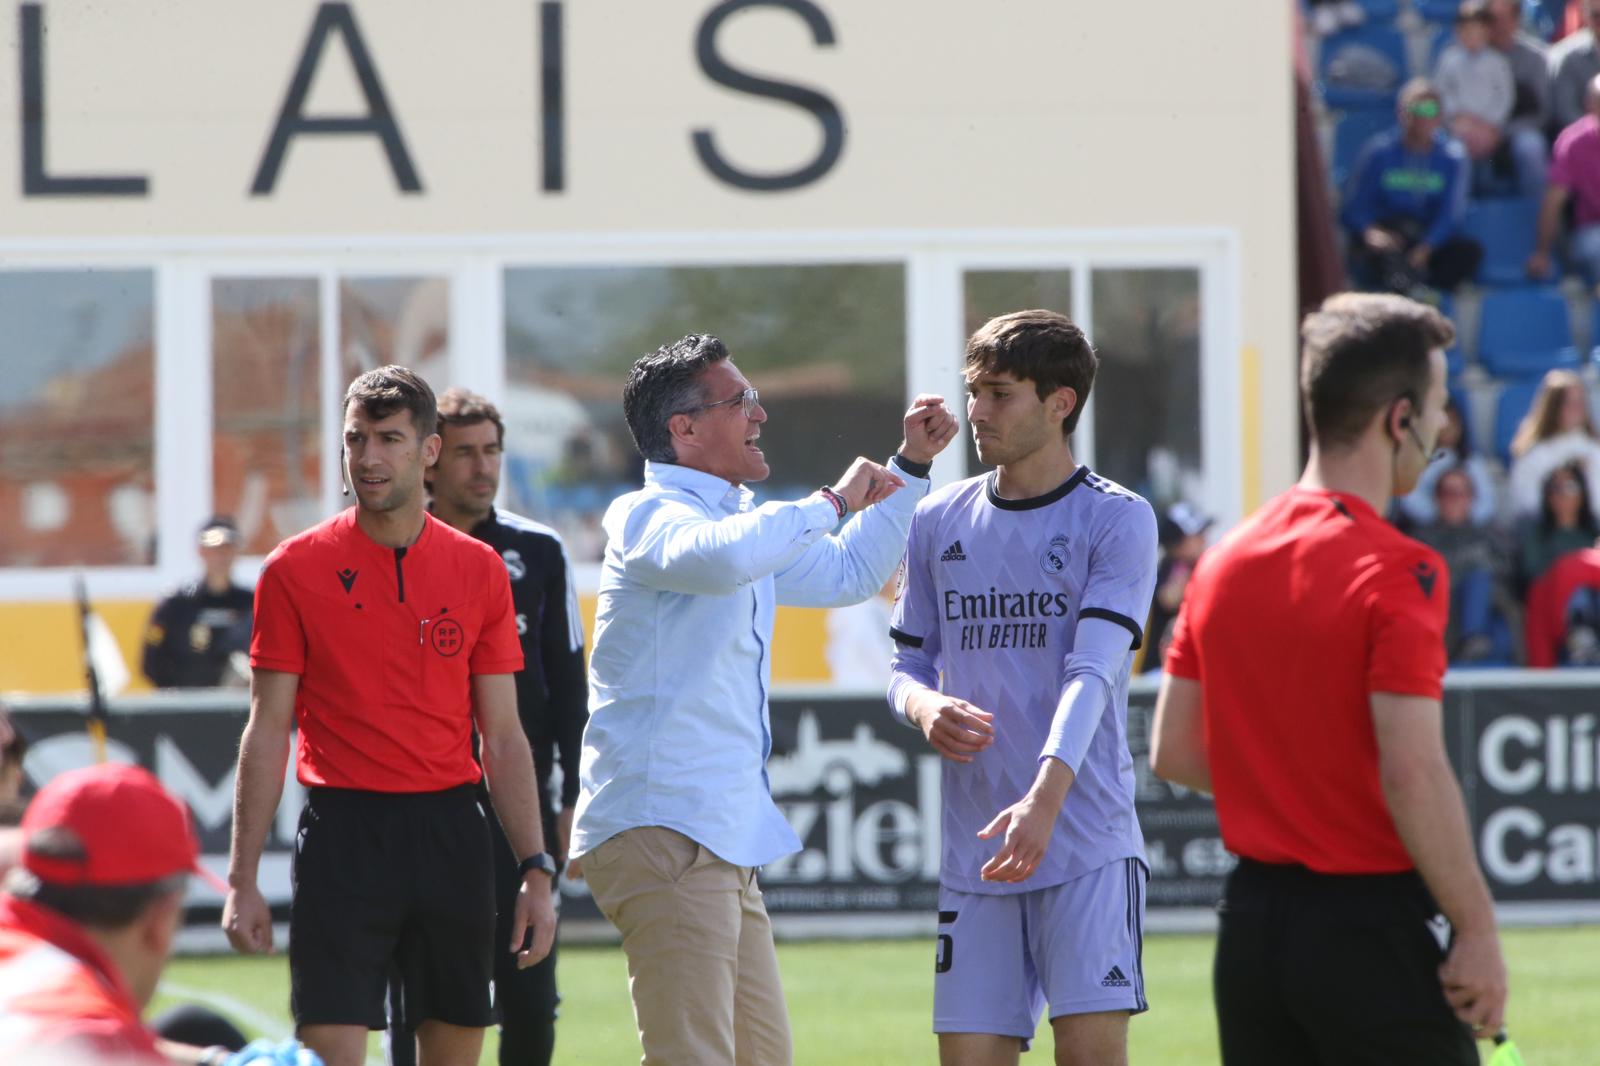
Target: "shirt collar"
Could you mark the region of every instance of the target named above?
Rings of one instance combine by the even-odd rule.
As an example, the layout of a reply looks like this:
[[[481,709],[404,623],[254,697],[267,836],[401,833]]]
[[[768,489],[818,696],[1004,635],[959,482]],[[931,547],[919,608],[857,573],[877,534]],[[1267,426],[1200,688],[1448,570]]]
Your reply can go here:
[[[733,484],[724,479],[702,471],[680,465],[646,460],[645,468],[645,484],[685,490],[700,498],[707,506],[729,513],[738,513],[749,509],[754,494],[748,487]]]

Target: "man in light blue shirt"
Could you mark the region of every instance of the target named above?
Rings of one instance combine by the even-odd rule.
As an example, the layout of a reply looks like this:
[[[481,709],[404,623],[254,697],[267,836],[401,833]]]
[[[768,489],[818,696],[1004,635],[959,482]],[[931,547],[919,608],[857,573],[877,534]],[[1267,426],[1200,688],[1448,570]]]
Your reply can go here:
[[[835,607],[861,602],[881,588],[901,560],[912,513],[927,489],[930,462],[955,436],[957,422],[938,396],[918,396],[904,418],[905,441],[888,467],[858,457],[837,484],[798,501],[754,506],[748,484],[770,473],[757,441],[767,417],[756,394],[715,336],[691,335],[635,362],[624,390],[626,422],[646,463],[645,486],[614,501],[602,522],[607,535],[590,672],[590,721],[585,732],[570,870],[581,869],[601,910],[622,934],[645,1063],[680,1066],[787,1066],[792,1060],[791,1040],[770,928],[754,868],[800,849],[800,842],[772,800],[765,765],[772,746],[767,701],[775,605]],[[847,512],[859,512],[834,533]]]

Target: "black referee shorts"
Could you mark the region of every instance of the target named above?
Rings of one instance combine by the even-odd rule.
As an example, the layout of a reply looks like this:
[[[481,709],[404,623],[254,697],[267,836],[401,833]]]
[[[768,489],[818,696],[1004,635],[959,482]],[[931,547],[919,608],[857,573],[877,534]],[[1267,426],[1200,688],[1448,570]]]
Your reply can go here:
[[[1296,865],[1270,865],[1243,859],[1225,886],[1214,972],[1214,990],[1224,1066],[1298,1063],[1338,1066],[1479,1063],[1479,1057],[1469,1028],[1455,1018],[1445,999],[1437,972],[1447,953],[1438,940],[1446,928],[1429,893],[1416,873],[1385,875],[1323,875]]]
[[[466,1027],[487,1027],[493,1020],[490,1001],[495,904],[489,832],[473,785],[438,792],[394,794],[323,788],[312,788],[300,819],[294,858],[289,950],[292,1012],[297,1025],[344,1024],[384,1029],[386,985],[392,966],[402,975],[407,992],[406,1015],[415,1023],[431,1018]]]

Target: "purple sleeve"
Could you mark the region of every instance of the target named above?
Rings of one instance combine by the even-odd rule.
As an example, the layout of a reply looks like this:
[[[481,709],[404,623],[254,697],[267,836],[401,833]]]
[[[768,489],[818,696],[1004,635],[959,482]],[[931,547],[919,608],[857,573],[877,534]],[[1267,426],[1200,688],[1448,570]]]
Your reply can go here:
[[[912,520],[899,588],[892,617],[890,634],[895,643],[888,697],[895,716],[903,723],[908,724],[905,714],[906,701],[912,693],[922,688],[937,689],[939,685],[940,630],[936,590],[933,583],[930,557],[923,528],[927,522],[926,512],[920,507]]]
[[[1149,615],[1154,591],[1157,566],[1157,532],[1154,514],[1149,504],[1140,497],[1130,500],[1114,522],[1107,523],[1093,546],[1088,576],[1078,615],[1079,620],[1097,618],[1120,625],[1130,633],[1132,650],[1140,649],[1144,638],[1143,626]]]

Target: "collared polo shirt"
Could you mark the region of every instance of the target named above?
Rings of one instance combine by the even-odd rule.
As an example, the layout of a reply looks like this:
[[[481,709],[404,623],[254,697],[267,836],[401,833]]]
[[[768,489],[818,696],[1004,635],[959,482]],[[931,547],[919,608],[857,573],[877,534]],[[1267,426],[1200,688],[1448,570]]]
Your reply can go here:
[[[1398,835],[1382,790],[1370,696],[1375,692],[1440,699],[1446,663],[1444,644],[1450,582],[1444,561],[1434,550],[1402,534],[1355,495],[1296,488],[1276,498],[1200,558],[1186,591],[1164,669],[1202,685],[1204,733],[1223,842],[1235,854],[1265,863],[1295,863],[1325,874],[1368,874],[1406,872],[1415,866]]]
[[[517,672],[524,667],[506,567],[492,548],[428,515],[418,541],[403,550],[380,545],[359,528],[354,507],[280,544],[267,558],[257,587],[251,661],[254,668],[300,674],[296,703],[298,779],[304,784],[384,792],[432,792],[478,781],[481,773],[471,751],[471,676]]]

